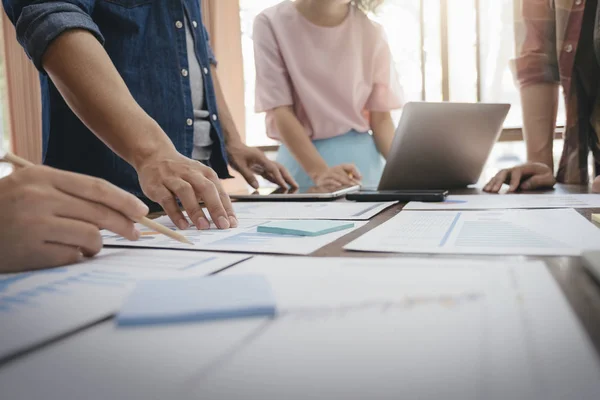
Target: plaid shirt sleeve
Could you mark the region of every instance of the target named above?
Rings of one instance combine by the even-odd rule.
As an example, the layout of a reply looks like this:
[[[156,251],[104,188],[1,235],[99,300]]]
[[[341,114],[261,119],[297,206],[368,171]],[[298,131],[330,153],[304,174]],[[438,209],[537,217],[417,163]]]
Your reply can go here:
[[[512,62],[513,72],[516,80],[521,87],[537,83],[560,82],[559,66],[558,62],[556,36],[556,16],[554,2],[549,0],[520,0],[521,15],[515,15],[515,30],[517,57]]]

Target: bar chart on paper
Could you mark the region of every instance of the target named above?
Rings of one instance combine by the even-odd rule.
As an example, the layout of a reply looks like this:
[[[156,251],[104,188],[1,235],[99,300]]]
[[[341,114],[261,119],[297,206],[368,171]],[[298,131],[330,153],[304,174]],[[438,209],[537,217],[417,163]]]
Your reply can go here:
[[[436,211],[424,212],[416,211],[402,212],[396,217],[346,246],[347,250],[409,253],[542,255],[578,255],[584,250],[600,248],[600,231],[582,216],[572,209],[551,209],[547,210],[452,211]]]
[[[0,361],[30,347],[104,318],[114,313],[138,280],[145,279],[159,279],[186,276],[203,276],[247,259],[247,256],[225,254],[178,252],[159,250],[109,249],[103,251],[99,256],[78,265],[44,271],[10,275],[0,278],[0,317],[3,321],[0,325]]]
[[[104,246],[132,247],[166,249],[179,249],[205,251],[220,251],[252,253],[307,255],[363,226],[368,222],[360,221],[354,222],[353,225],[343,230],[313,237],[275,234],[258,232],[258,226],[270,223],[273,220],[262,220],[240,219],[240,224],[238,228],[226,230],[213,229],[201,231],[193,227],[181,232],[193,245],[184,244],[154,232],[149,232],[143,227],[139,227],[145,240],[132,242],[107,231],[103,231]],[[171,229],[177,229],[168,217],[160,217],[156,221]]]

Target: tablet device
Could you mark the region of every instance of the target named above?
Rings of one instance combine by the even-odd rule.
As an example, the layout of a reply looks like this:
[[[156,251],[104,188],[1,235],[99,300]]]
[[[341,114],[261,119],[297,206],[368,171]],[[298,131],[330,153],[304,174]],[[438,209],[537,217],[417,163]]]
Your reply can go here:
[[[445,190],[392,190],[390,191],[362,191],[346,195],[346,200],[361,202],[380,202],[397,201],[406,203],[411,201],[430,202],[443,202],[446,198],[449,192]]]
[[[339,199],[347,194],[360,190],[360,185],[339,188],[323,187],[300,188],[296,189],[282,188],[268,188],[250,189],[246,191],[241,191],[230,193],[230,198],[237,200],[248,201],[323,201]]]

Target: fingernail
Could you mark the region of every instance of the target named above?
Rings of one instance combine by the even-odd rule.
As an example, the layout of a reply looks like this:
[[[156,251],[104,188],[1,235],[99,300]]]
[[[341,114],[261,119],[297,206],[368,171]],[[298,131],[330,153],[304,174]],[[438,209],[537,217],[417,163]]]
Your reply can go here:
[[[202,217],[198,219],[197,225],[200,230],[209,230],[210,228],[210,222],[205,218]]]
[[[229,217],[230,226],[233,228],[237,228],[239,224],[239,223],[236,217],[232,216]]]
[[[134,241],[138,241],[141,237],[141,233],[138,229],[134,229]]]
[[[180,230],[184,230],[188,228],[189,228],[189,223],[184,219],[180,219],[177,224],[177,225]]]
[[[141,215],[146,215],[149,213],[149,209],[147,205],[146,205],[142,202],[138,200],[138,209]]]
[[[229,229],[230,227],[230,223],[226,217],[220,216],[217,221],[217,226],[221,229]]]

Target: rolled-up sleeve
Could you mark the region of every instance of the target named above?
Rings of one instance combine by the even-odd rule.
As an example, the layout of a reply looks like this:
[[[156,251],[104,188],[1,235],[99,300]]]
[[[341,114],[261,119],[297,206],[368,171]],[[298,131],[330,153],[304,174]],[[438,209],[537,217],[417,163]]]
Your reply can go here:
[[[98,27],[90,17],[96,0],[50,1],[39,1],[35,2],[19,0],[2,0],[8,16],[16,27],[17,39],[24,49],[26,53],[40,71],[43,71],[42,59],[47,49],[54,39],[67,30],[82,29],[89,31],[103,44],[104,39]]]
[[[261,14],[255,19],[253,31],[253,37],[255,56],[256,82],[255,95],[255,112],[259,113],[264,112],[268,112],[276,108],[286,106],[290,106],[294,104],[291,80],[280,50],[278,42],[271,27],[271,23],[265,15]]]
[[[539,83],[559,82],[560,78],[557,52],[556,21],[555,9],[548,0],[521,0],[521,14],[516,17],[515,33],[517,56],[512,62],[513,73],[518,85],[522,87],[532,84]]]

